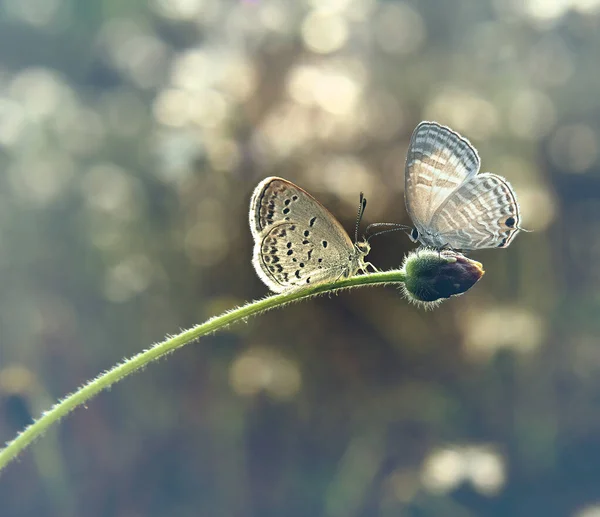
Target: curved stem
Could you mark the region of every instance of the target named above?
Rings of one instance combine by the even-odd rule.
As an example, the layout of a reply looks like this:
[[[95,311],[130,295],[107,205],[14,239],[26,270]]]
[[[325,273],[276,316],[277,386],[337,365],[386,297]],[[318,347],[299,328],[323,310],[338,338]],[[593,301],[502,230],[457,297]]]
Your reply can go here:
[[[170,337],[146,350],[137,354],[103,373],[57,403],[49,410],[43,413],[40,418],[26,428],[0,451],[0,471],[23,450],[50,427],[77,407],[85,403],[98,393],[153,361],[201,337],[244,319],[290,303],[324,293],[361,286],[403,283],[405,278],[403,270],[389,271],[357,276],[311,287],[266,297],[212,318],[175,336]]]

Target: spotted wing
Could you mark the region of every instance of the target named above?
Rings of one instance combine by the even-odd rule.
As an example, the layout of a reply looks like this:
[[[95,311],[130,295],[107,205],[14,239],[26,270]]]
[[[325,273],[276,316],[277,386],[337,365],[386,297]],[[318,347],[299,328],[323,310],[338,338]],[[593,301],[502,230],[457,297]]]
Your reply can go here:
[[[353,243],[345,230],[333,215],[322,204],[306,191],[289,181],[279,177],[269,177],[260,182],[254,191],[251,200],[249,217],[251,230],[255,239],[270,226],[282,222],[293,222],[312,227],[325,225],[330,233],[335,235],[336,240],[346,241],[348,247],[353,247]]]
[[[250,207],[250,226],[255,242],[253,257],[253,264],[260,278],[273,291],[278,292],[297,286],[334,280],[342,275],[347,276],[356,273],[357,253],[356,248],[347,233],[338,221],[323,205],[307,192],[294,184],[282,178],[270,177],[259,183],[252,196]]]
[[[432,231],[438,234],[441,240],[454,249],[468,250],[497,247],[501,248],[506,247],[510,244],[519,231],[520,219],[519,206],[514,192],[510,184],[503,178],[497,175],[489,173],[482,173],[470,179],[448,198],[435,214],[431,222]]]
[[[331,233],[330,221],[314,221],[314,225],[288,222],[277,223],[268,227],[258,238],[255,244],[253,259],[253,264],[258,275],[265,284],[274,292],[281,292],[291,288],[316,284],[336,280],[342,276],[352,276],[358,269],[357,251],[346,234],[343,240],[339,234]]]
[[[477,174],[480,164],[478,153],[468,140],[450,129],[434,122],[421,122],[413,133],[407,154],[405,173],[405,199],[407,210],[413,222],[421,234],[428,228],[436,211],[463,183]]]

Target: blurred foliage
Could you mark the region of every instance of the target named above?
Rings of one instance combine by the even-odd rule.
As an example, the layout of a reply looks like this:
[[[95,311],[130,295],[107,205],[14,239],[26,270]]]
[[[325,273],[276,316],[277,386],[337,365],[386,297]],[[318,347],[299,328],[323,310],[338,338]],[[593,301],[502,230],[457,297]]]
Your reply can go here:
[[[434,119],[463,133],[478,147],[485,169],[508,177],[520,197],[525,227],[536,231],[520,235],[508,249],[473,253],[488,272],[474,290],[427,313],[407,304],[396,289],[366,289],[303,303],[269,314],[188,347],[121,384],[69,417],[4,472],[0,480],[1,516],[329,516],[600,516],[600,273],[595,273],[600,253],[600,2],[596,0],[411,0],[159,0],[143,1],[0,0],[0,438],[7,440],[53,402],[99,372],[157,340],[266,292],[250,265],[252,243],[247,224],[248,197],[259,180],[275,173],[308,189],[351,229],[360,190],[370,199],[366,220],[408,223],[403,206],[403,161],[411,131],[421,119]],[[380,268],[398,266],[411,243],[400,233],[375,238],[370,259]]]

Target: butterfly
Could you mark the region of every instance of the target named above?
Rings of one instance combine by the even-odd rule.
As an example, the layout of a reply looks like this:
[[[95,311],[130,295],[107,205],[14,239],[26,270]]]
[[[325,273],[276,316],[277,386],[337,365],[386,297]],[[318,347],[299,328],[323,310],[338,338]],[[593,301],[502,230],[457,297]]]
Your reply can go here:
[[[506,248],[518,234],[521,218],[515,192],[503,177],[487,172],[479,174],[480,160],[476,150],[466,138],[449,128],[433,122],[421,122],[413,132],[406,158],[405,180],[405,194],[406,209],[415,226],[410,234],[412,240],[434,248],[448,247],[453,249],[470,250],[486,248]]]
[[[355,275],[358,271],[365,272],[371,264],[364,261],[371,248],[367,241],[357,242],[358,225],[366,208],[366,199],[361,195],[354,243],[334,216],[318,201],[306,191],[289,181],[278,177],[269,177],[260,182],[253,192],[250,203],[249,222],[254,241],[254,247],[252,263],[260,279],[274,292],[282,292],[292,288],[328,282]]]
[[[506,248],[520,231],[520,212],[515,193],[510,184],[501,176],[490,173],[479,173],[480,159],[476,150],[467,139],[451,129],[434,122],[423,121],[413,131],[407,154],[405,170],[405,202],[407,211],[414,225],[409,234],[411,240],[436,249],[447,248],[459,250],[471,250],[487,248]]]

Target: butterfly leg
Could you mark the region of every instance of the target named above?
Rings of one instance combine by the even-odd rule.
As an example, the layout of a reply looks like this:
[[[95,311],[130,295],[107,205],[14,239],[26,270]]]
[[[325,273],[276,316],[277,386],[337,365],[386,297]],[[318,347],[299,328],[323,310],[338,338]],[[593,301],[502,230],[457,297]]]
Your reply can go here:
[[[340,274],[336,277],[334,281],[336,282],[342,278],[348,278],[350,275],[350,269],[347,267],[346,267],[341,270]]]
[[[365,262],[361,268],[360,267],[361,272],[366,274],[367,273],[369,272],[368,269],[370,267],[372,268],[372,272],[379,272],[378,268],[376,268],[373,264],[369,262]]]
[[[440,256],[441,258],[441,252],[443,251],[447,251],[458,252],[458,250],[451,246],[451,245],[447,243],[442,246],[443,247],[438,248],[438,253]]]

